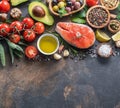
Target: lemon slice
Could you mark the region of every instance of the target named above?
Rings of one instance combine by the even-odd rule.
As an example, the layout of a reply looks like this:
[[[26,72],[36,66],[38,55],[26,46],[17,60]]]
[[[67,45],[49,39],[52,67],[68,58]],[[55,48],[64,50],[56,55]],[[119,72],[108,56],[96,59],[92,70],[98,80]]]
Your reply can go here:
[[[120,39],[120,31],[118,32],[112,36],[113,41],[119,41]]]
[[[105,33],[98,29],[96,31],[96,40],[98,40],[100,42],[106,42],[110,40],[111,38]]]

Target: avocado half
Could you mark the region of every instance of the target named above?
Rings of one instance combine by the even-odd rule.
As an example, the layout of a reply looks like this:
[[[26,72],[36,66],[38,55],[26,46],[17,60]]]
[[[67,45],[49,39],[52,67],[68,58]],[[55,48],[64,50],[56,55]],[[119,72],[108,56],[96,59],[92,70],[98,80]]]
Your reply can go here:
[[[35,1],[33,2],[31,2],[28,7],[28,11],[30,16],[35,20],[43,23],[47,25],[53,25],[54,21],[53,17],[51,16],[48,9],[46,5],[41,2]],[[39,6],[43,8],[45,12],[45,16],[41,17],[38,17],[34,15],[32,11],[35,6]]]
[[[29,1],[27,0],[10,0],[12,6],[16,6],[24,2]]]

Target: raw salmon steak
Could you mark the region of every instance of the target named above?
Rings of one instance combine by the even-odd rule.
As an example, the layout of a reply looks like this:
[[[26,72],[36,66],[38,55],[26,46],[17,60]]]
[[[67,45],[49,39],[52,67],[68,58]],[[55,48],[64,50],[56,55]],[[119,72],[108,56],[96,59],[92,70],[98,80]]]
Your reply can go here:
[[[73,23],[69,22],[58,22],[55,29],[57,33],[58,32],[64,40],[73,46],[74,46],[81,49],[85,49],[90,47],[94,44],[95,40],[95,36],[94,32],[89,26],[82,24]]]

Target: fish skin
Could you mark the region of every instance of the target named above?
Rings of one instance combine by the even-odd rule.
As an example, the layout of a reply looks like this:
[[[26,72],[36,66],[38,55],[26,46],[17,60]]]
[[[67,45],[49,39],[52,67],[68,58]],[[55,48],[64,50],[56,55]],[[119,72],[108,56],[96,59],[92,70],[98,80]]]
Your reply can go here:
[[[69,22],[58,22],[55,29],[57,33],[59,33],[63,39],[73,46],[74,46],[81,49],[86,49],[90,47],[94,44],[95,40],[95,35],[93,30],[88,26],[84,24],[80,24]]]

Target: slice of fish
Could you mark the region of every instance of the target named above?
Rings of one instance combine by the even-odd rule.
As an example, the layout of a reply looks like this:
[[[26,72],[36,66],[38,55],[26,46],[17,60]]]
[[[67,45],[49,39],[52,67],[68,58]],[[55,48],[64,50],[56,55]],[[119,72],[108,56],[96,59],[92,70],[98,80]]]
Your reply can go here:
[[[81,49],[85,49],[90,47],[94,44],[95,40],[95,35],[93,30],[88,26],[83,24],[79,24],[70,22],[58,22],[55,29],[57,33],[58,32],[60,34],[63,39],[73,46],[74,46]]]

